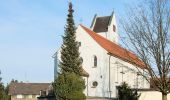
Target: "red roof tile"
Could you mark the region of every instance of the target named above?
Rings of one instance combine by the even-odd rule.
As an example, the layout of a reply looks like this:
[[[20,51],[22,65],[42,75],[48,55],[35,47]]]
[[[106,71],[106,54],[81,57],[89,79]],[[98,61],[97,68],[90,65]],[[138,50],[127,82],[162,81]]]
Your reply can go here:
[[[89,29],[82,25],[79,25],[96,41],[96,42],[109,53],[113,56],[114,56],[123,60],[132,64],[136,65],[141,68],[144,69],[146,69],[146,67],[144,67],[144,63],[133,53],[124,48],[123,48],[120,46],[101,36],[96,33],[93,31]]]

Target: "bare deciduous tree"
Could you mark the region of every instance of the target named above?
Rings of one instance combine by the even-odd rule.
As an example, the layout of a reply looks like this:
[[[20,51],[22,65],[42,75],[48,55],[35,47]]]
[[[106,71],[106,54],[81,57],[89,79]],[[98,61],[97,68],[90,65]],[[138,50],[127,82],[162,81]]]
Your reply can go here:
[[[146,0],[142,5],[140,2],[140,6],[135,7],[135,9],[131,9],[131,11],[127,17],[128,20],[123,21],[123,25],[122,23],[124,29],[127,34],[129,40],[128,44],[131,43],[130,49],[135,53],[136,53],[139,58],[144,62],[146,67],[147,67],[147,75],[145,75],[141,73],[148,81],[152,81],[155,87],[154,89],[161,92],[162,94],[162,100],[167,100],[167,94],[170,93],[170,39],[169,35],[170,27],[170,0]]]

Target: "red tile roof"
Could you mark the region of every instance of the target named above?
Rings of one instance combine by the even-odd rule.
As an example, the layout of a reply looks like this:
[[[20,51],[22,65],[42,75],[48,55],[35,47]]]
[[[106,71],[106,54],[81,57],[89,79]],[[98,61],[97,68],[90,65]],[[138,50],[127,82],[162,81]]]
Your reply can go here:
[[[42,90],[46,90],[50,89],[50,87],[51,83],[11,83],[9,87],[9,95],[15,95],[19,94],[26,95],[39,95],[40,91]]]
[[[120,46],[101,36],[96,33],[93,31],[89,29],[82,25],[79,25],[96,41],[102,48],[103,48],[111,54],[111,55],[121,59],[132,64],[136,65],[141,68],[144,69],[146,69],[146,67],[145,67],[143,62],[133,53],[124,48],[123,48]]]

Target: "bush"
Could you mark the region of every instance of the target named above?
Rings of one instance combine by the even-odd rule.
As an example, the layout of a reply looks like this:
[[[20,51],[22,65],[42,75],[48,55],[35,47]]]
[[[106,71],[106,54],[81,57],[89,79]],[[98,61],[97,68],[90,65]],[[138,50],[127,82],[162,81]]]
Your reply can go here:
[[[123,82],[121,86],[118,86],[118,99],[121,100],[138,100],[139,96],[140,96],[137,92],[137,90],[131,90],[127,83]]]

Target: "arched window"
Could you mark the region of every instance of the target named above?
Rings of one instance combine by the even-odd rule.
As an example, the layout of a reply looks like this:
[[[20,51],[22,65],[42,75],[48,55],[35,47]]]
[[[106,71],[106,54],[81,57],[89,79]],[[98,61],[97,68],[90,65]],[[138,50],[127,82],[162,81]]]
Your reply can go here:
[[[94,56],[94,67],[97,67],[97,56]]]

